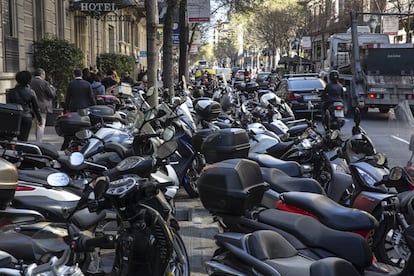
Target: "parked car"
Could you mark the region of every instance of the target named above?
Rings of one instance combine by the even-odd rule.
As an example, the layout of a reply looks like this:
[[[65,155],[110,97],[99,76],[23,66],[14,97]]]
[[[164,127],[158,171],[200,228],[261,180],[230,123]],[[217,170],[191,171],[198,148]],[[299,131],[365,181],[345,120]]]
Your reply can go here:
[[[292,110],[296,113],[308,113],[312,111],[312,108],[315,113],[320,113],[322,100],[321,99],[321,93],[325,88],[326,84],[324,80],[312,75],[290,75],[284,77],[280,82],[275,90],[277,95],[279,96],[291,105]]]
[[[255,80],[258,85],[260,89],[267,89],[269,84],[269,78],[271,74],[271,72],[258,72]]]

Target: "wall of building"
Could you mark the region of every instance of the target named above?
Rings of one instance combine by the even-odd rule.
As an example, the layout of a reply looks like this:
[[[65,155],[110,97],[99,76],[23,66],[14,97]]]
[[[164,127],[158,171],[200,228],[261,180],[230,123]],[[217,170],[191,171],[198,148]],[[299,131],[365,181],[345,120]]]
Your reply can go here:
[[[139,13],[136,8],[127,8],[117,11],[118,14],[130,14],[134,20],[127,24],[121,24],[115,21],[110,22],[93,18],[84,14],[79,18],[80,12],[69,9],[70,5],[70,0],[16,0],[11,2],[15,3],[13,14],[15,18],[16,37],[18,38],[18,55],[19,53],[18,66],[19,70],[33,70],[33,42],[42,37],[49,35],[61,37],[78,46],[84,52],[84,66],[87,67],[91,66],[96,68],[96,56],[102,53],[113,51],[114,53],[127,54],[134,57],[138,55],[140,51],[146,51],[145,20],[142,11]],[[5,12],[3,6],[7,1],[0,1],[0,44],[0,102],[5,102],[5,91],[15,86],[14,76],[16,72],[6,72],[5,67],[5,51],[3,17]],[[129,27],[129,34],[130,42],[128,43],[120,39],[120,27],[125,29],[125,25]],[[112,27],[114,35],[111,42],[108,29]],[[140,58],[141,65],[146,67],[146,59]],[[131,76],[136,76],[138,71],[138,63],[135,70]]]

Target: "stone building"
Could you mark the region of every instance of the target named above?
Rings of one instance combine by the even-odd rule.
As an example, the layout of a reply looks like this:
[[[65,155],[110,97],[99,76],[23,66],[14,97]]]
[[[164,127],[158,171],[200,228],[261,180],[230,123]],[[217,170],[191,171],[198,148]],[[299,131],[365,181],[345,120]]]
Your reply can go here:
[[[146,25],[144,4],[143,0],[101,1],[69,0],[1,0],[0,5],[0,96],[0,102],[4,102],[5,91],[15,85],[14,77],[16,72],[20,70],[33,70],[33,42],[50,35],[60,37],[74,44],[81,49],[84,55],[84,67],[97,67],[97,55],[104,53],[116,53],[128,55],[136,59],[136,73],[141,65],[146,67],[146,59],[142,53],[146,52]]]

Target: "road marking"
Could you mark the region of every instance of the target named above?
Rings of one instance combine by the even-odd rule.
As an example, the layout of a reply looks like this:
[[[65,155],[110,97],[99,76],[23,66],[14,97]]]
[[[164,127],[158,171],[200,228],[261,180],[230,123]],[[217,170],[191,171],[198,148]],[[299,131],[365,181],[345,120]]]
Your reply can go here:
[[[409,144],[409,142],[403,139],[393,135],[391,135],[391,137],[399,141],[404,143]]]

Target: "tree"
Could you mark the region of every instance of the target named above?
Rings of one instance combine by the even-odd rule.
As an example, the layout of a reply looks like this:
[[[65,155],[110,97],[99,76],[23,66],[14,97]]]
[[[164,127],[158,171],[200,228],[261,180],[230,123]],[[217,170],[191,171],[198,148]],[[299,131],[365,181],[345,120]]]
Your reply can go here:
[[[392,9],[394,12],[403,14],[399,16],[400,25],[401,24],[406,34],[406,43],[410,43],[412,40],[412,35],[410,32],[413,28],[414,21],[412,17],[412,15],[407,15],[409,14],[413,14],[414,10],[414,0],[394,0],[396,1],[392,1],[390,5],[392,5]]]
[[[68,84],[72,78],[74,68],[82,68],[83,53],[76,45],[58,37],[47,37],[33,43],[34,52],[33,66],[43,68],[46,72],[50,82],[55,86],[57,90],[56,94],[55,107],[60,107],[63,101],[67,88]]]
[[[163,86],[168,89],[170,98],[174,96],[174,62],[172,37],[173,35],[173,28],[178,10],[180,0],[167,0],[167,10],[165,18],[164,26],[163,53]]]
[[[101,72],[107,72],[108,70],[109,69],[114,70],[118,73],[120,73],[126,70],[130,71],[129,72],[133,71],[134,65],[134,60],[131,56],[127,55],[108,53],[103,53],[105,54],[100,54],[98,57],[98,67]]]
[[[159,45],[158,34],[157,29],[159,21],[158,12],[158,5],[157,1],[149,0],[145,0],[145,4],[147,23],[146,27],[147,37],[147,67],[148,87],[154,87],[153,94],[148,100],[148,103],[152,106],[158,106],[158,73],[159,65],[158,67],[159,51]]]
[[[292,4],[286,6],[283,4],[277,5],[273,4],[261,9],[248,20],[249,29],[254,30],[254,31],[246,32],[246,39],[249,43],[246,45],[249,47],[254,47],[261,46],[267,50],[266,53],[271,58],[270,63],[274,66],[273,62],[277,53],[285,54],[289,53],[290,47],[290,41],[292,37],[296,37],[297,30],[303,27],[303,18],[300,6]]]
[[[188,61],[189,53],[191,47],[192,39],[190,41],[189,34],[188,14],[187,7],[187,0],[181,0],[180,4],[179,13],[179,27],[180,31],[179,62],[179,79],[181,79],[183,75],[187,82],[189,79]]]

